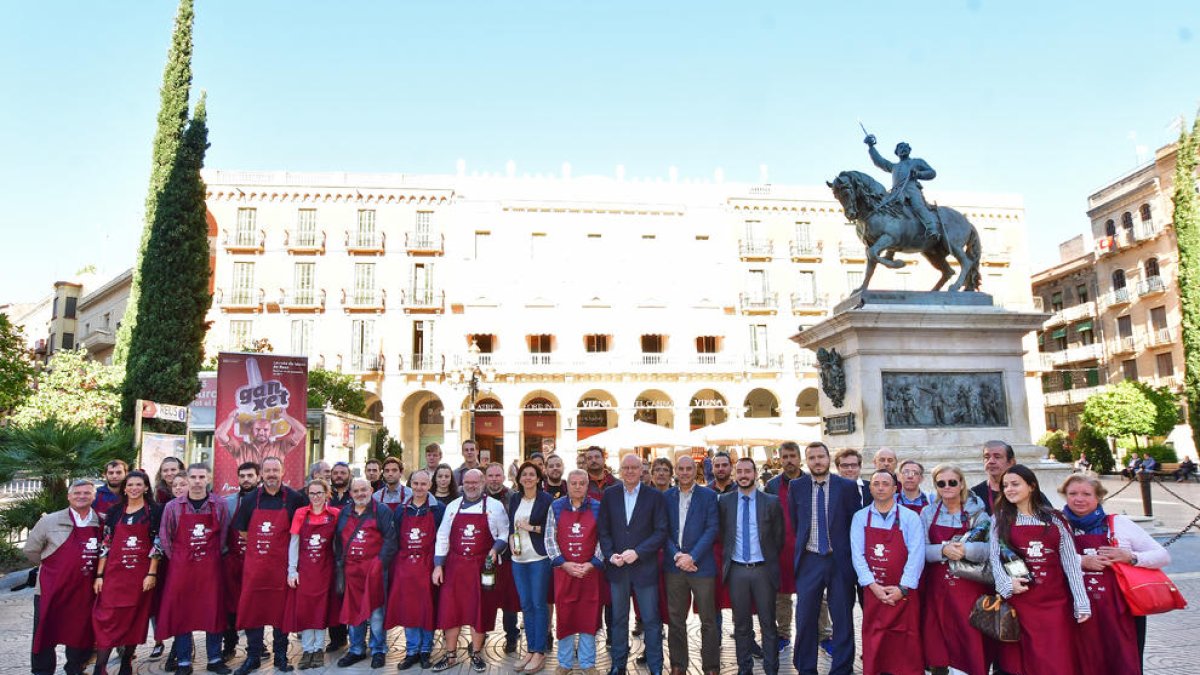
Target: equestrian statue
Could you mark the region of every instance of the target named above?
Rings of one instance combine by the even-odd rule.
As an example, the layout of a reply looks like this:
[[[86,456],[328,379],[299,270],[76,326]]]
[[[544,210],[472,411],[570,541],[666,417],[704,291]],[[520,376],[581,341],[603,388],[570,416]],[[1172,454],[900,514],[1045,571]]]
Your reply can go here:
[[[959,263],[960,273],[948,291],[978,291],[981,280],[979,266],[982,254],[980,238],[975,227],[956,209],[926,204],[920,180],[932,180],[937,174],[924,159],[910,157],[911,147],[902,141],[894,149],[899,161],[892,162],[882,157],[875,147],[876,137],[868,133],[863,141],[869,146],[869,155],[876,166],[892,175],[891,191],[867,174],[856,171],[843,171],[828,185],[841,205],[848,220],[856,224],[856,234],[866,247],[866,269],[860,291],[867,290],[877,263],[893,269],[905,267],[905,263],[895,259],[895,253],[921,253],[942,275],[932,290],[937,292],[955,273],[948,260],[951,255]]]

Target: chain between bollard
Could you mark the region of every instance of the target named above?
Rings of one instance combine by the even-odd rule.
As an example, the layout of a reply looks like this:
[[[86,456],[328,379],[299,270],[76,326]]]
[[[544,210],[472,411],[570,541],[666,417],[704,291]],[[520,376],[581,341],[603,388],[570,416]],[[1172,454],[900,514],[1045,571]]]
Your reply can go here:
[[[1198,513],[1196,517],[1186,526],[1179,532],[1172,537],[1163,544],[1164,549],[1165,548],[1169,547],[1181,538],[1194,527],[1200,528],[1200,513]]]
[[[1200,507],[1192,503],[1168,487],[1165,482],[1159,477],[1155,475],[1154,479],[1164,490],[1186,505],[1200,512]]]
[[[1131,485],[1138,481],[1131,479],[1126,484],[1116,491],[1106,496],[1102,502],[1102,503],[1107,501],[1120,494],[1125,490]]]

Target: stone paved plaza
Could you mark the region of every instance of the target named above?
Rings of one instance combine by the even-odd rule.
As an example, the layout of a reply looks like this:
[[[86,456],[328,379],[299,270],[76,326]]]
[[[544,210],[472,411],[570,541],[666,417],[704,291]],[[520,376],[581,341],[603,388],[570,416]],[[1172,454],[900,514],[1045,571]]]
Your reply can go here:
[[[1200,634],[1200,570],[1172,574],[1191,604],[1188,609],[1150,618],[1145,673],[1160,675],[1175,675],[1200,672],[1200,654],[1197,650],[1197,638]],[[32,613],[32,590],[4,593],[0,600],[0,675],[21,675],[29,672],[29,650]],[[492,633],[485,648],[489,674],[509,673],[516,657],[503,655],[503,637],[501,633]],[[388,664],[379,673],[395,673],[396,664],[403,659],[403,632],[397,628],[389,634]],[[1200,537],[1192,535],[1172,547],[1177,556],[1190,559],[1187,566],[1196,567],[1200,556]],[[137,674],[163,674],[163,659],[150,660],[146,658],[150,648],[149,643],[138,650],[139,657],[135,663]],[[732,636],[725,635],[722,656],[722,673],[733,674],[736,670]],[[698,654],[698,622],[693,619],[691,673],[700,673]],[[345,670],[363,675],[372,672],[365,661]],[[793,672],[790,648],[781,663],[781,672]],[[299,642],[293,638],[290,647],[292,664],[299,658]],[[601,648],[597,665],[608,668],[608,653]],[[819,664],[822,673],[828,672],[829,660],[822,652]],[[311,670],[316,673],[342,671],[331,665],[335,658],[329,658],[330,667]],[[631,641],[634,654],[641,653],[642,643],[636,638]],[[471,673],[470,665],[461,665],[449,673]],[[244,647],[230,664],[236,667],[244,657]],[[545,673],[553,673],[555,661],[550,657]],[[630,672],[645,672],[645,668],[635,667],[631,658]],[[731,621],[727,611],[724,625],[728,631]],[[260,672],[268,675],[274,671],[267,665]],[[202,660],[202,637],[196,646]],[[434,660],[440,656],[440,642],[435,648]],[[115,675],[117,665],[114,658],[110,672]],[[857,663],[856,672],[861,672],[861,663]],[[762,671],[756,661],[756,672]]]

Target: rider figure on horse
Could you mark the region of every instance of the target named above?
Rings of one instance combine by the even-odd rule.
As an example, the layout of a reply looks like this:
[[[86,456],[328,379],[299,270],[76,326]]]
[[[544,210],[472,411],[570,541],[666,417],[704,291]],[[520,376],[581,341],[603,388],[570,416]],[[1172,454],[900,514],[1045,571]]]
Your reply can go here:
[[[911,147],[905,142],[898,143],[894,153],[899,157],[899,161],[893,163],[883,158],[876,149],[876,137],[869,133],[863,141],[869,146],[869,154],[874,164],[881,169],[892,174],[892,189],[879,205],[881,208],[898,201],[902,204],[907,202],[915,215],[925,228],[928,237],[935,239],[940,237],[936,217],[929,208],[923,196],[920,180],[933,180],[937,175],[932,167],[922,159],[910,157]]]

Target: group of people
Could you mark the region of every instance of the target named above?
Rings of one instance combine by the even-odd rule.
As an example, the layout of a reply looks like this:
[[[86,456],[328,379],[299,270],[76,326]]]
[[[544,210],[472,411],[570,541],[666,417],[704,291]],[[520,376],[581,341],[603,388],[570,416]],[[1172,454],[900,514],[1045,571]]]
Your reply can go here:
[[[480,463],[478,446],[468,439],[458,468],[443,464],[438,446],[426,448],[426,465],[406,475],[399,458],[369,463],[359,479],[345,463],[313,465],[301,491],[283,484],[283,462],[274,456],[238,467],[239,492],[223,498],[212,493],[209,467],[168,458],[155,478],[111,461],[99,490],[86,480],[70,485],[68,509],[46,515],[30,533],[25,551],[40,570],[34,606],[33,674],[55,672],[55,645],[66,645],[67,675],[79,675],[95,651],[97,675],[104,675],[113,649],[120,650],[120,675],[131,675],[134,653],[153,625],[158,644],[172,639],[170,667],[182,675],[193,673],[193,632],[206,632],[205,670],[224,675],[243,631],[247,655],[235,675],[248,675],[266,660],[265,628],[272,628],[271,659],[280,672],[324,666],[326,654],[346,650],[335,663],[344,668],[369,658],[374,669],[386,663],[388,629],[404,627],[406,653],[398,668],[443,671],[459,666],[461,629],[471,629],[465,657],[474,671],[483,672],[482,645],[500,615],[507,653],[516,652],[523,627],[526,648],[512,668],[527,674],[544,670],[550,648],[557,648],[557,674],[596,673],[597,634],[605,627],[612,675],[629,669],[631,608],[650,673],[689,671],[689,615],[698,614],[700,667],[718,674],[724,621],[731,619],[739,675],[751,672],[755,659],[772,675],[794,637],[793,664],[799,673],[815,673],[821,649],[832,657],[831,674],[851,674],[855,658],[853,606],[860,604],[863,673],[938,673],[1131,673],[1140,671],[1146,623],[1128,612],[1112,575],[1114,563],[1161,568],[1170,555],[1126,517],[1103,512],[1103,484],[1090,473],[1075,473],[1059,487],[1067,507],[1054,510],[1033,471],[1016,462],[1011,446],[996,440],[983,446],[985,481],[969,488],[963,468],[943,463],[929,473],[934,492],[924,493],[925,467],[880,447],[865,471],[861,451],[784,442],[777,453],[781,472],[761,486],[756,461],[719,452],[699,465],[689,454],[644,465],[636,454],[621,456],[616,477],[607,470],[603,449],[589,448],[570,472],[559,455],[536,455],[519,465],[510,488],[503,465]],[[1018,643],[991,642],[968,624],[976,599],[991,592],[1009,599],[1024,629]],[[990,586],[956,574],[954,562],[989,563],[995,582]],[[291,634],[298,634],[302,655],[294,666],[286,654]],[[441,631],[444,647],[434,660],[435,634]],[[1004,565],[1015,555],[1029,573]]]

